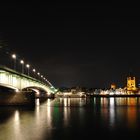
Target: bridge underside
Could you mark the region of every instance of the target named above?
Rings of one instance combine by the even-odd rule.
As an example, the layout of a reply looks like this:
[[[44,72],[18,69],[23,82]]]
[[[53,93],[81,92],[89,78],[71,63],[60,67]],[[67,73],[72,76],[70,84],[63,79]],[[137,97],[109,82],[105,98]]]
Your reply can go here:
[[[31,86],[29,87],[23,88],[22,91],[34,91],[36,96],[36,98],[47,97],[51,95],[51,94],[47,92],[47,91],[40,87]]]

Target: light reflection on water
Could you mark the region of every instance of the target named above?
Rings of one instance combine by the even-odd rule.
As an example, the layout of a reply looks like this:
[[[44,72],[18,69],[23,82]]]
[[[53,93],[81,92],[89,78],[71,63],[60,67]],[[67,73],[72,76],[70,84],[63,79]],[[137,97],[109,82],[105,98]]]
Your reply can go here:
[[[56,139],[61,138],[59,139],[71,138],[77,131],[77,136],[82,138],[84,134],[85,135],[91,135],[90,131],[103,131],[103,127],[107,133],[113,132],[117,133],[119,129],[123,130],[128,130],[131,132],[132,129],[137,135],[137,132],[140,128],[140,123],[139,119],[140,115],[140,102],[139,98],[115,98],[93,98],[92,99],[86,98],[69,98],[47,99],[44,103],[40,103],[39,99],[36,100],[36,105],[34,108],[12,107],[0,107],[0,139],[11,140],[33,140]]]

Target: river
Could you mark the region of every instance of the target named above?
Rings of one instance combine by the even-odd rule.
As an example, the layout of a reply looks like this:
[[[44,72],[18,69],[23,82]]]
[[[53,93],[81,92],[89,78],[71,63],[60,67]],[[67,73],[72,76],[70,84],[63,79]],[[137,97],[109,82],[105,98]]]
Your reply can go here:
[[[140,98],[116,98],[110,97],[112,98],[64,98],[48,99],[40,104],[39,99],[36,100],[36,107],[0,107],[0,140],[66,140],[89,139],[87,138],[93,139],[97,138],[99,139],[103,137],[106,139],[118,138],[121,139],[131,138],[136,139],[134,138],[140,135]]]

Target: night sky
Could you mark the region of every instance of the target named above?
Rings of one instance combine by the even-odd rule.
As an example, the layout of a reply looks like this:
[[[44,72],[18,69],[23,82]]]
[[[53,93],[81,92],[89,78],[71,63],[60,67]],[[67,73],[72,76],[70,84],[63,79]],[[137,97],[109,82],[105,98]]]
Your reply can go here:
[[[126,78],[131,72],[137,79],[137,85],[140,80],[140,53],[139,49],[140,45],[140,16],[139,14],[140,10],[137,4],[118,4],[114,2],[108,3],[54,3],[52,4],[21,4],[0,4],[0,41],[5,43],[8,48],[22,57],[43,74],[46,75],[47,79],[56,87],[65,87],[80,86],[98,88],[110,87],[110,83],[116,83],[117,87],[124,87],[126,83]]]

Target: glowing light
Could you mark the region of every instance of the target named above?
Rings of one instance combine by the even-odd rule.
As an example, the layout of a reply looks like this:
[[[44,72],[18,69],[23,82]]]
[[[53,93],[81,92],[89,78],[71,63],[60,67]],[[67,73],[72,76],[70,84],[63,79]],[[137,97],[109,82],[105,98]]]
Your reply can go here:
[[[8,78],[5,73],[4,73],[0,75],[0,82],[2,83],[6,83],[4,84],[8,83]]]
[[[16,54],[12,54],[12,58],[15,59],[16,59]]]
[[[114,92],[111,92],[108,94],[113,95],[114,95]]]
[[[37,74],[40,75],[39,71]]]
[[[22,60],[19,62],[22,64],[24,64],[24,61]]]
[[[16,70],[16,54],[12,54],[12,58],[14,59],[14,70]]]
[[[19,122],[19,111],[16,110],[15,113],[15,122]]]
[[[34,70],[33,68],[33,72],[36,72],[35,68]]]
[[[50,106],[51,104],[51,100],[49,98],[47,101],[47,106]]]
[[[39,99],[36,99],[36,105],[39,106],[40,104],[40,103]]]
[[[31,89],[36,92],[36,95],[39,95],[40,94],[39,90],[35,89]]]
[[[47,101],[47,120],[48,120],[47,124],[50,128],[51,126],[51,115],[52,117],[51,112],[51,106],[50,108],[51,104],[51,100],[49,98]]]
[[[23,64],[24,66],[24,61],[22,59],[20,62],[22,65],[22,73],[24,73],[24,67]]]
[[[28,77],[29,75],[29,71],[30,65],[28,63],[26,66],[28,69]]]
[[[16,87],[18,85],[18,81],[16,77],[13,77],[12,85]]]
[[[110,108],[109,112],[110,118],[110,124],[112,128],[114,126],[115,118],[115,99],[114,98],[110,98]]]
[[[64,98],[64,107],[68,106],[67,105],[67,98]]]
[[[110,98],[110,105],[113,106],[114,106],[115,102],[114,100],[116,100],[114,98]]]
[[[14,90],[17,92],[19,92],[19,89]]]
[[[25,66],[28,68],[31,66],[28,64]]]
[[[59,89],[55,89],[55,92],[59,91],[57,90]]]

